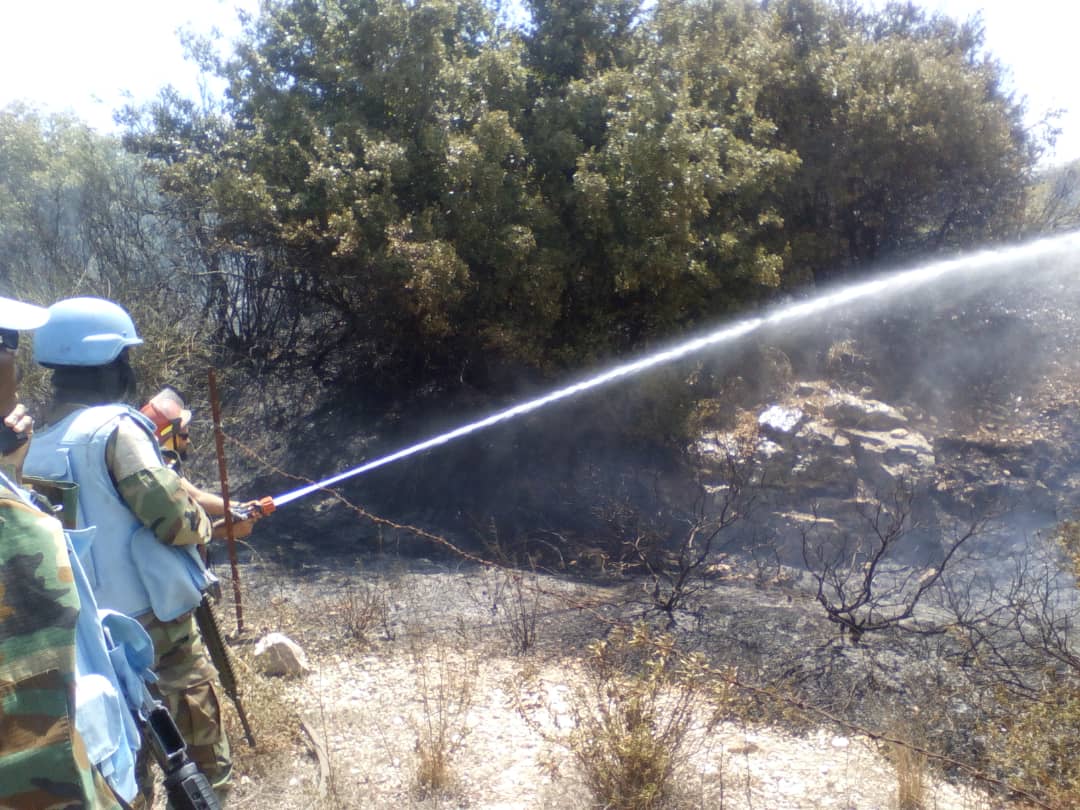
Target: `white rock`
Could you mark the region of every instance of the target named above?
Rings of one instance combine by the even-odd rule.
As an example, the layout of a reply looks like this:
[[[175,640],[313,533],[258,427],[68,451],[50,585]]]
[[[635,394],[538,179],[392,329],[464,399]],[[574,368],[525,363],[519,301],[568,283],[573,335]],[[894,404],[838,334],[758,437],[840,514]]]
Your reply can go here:
[[[264,674],[291,677],[297,677],[308,674],[311,670],[304,652],[296,643],[282,633],[270,633],[257,643],[254,652],[254,663]]]
[[[799,408],[772,405],[759,415],[758,420],[759,426],[763,431],[784,435],[793,433],[805,419],[805,413]]]

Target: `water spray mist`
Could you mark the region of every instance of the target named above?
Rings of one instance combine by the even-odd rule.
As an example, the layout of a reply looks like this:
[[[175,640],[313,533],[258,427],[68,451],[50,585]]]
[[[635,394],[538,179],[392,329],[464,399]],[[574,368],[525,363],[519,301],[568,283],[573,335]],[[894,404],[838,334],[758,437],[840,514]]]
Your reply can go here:
[[[780,307],[762,316],[745,319],[702,336],[612,368],[604,372],[427,439],[328,478],[274,497],[267,508],[280,507],[314,492],[487,428],[539,410],[557,402],[700,352],[709,348],[733,342],[758,330],[801,321],[855,302],[879,299],[907,290],[912,290],[949,277],[962,277],[965,273],[980,276],[1028,268],[1042,261],[1058,261],[1070,255],[1080,257],[1080,233],[1071,233],[1000,250],[987,250],[894,273],[873,280],[855,283],[801,302]]]

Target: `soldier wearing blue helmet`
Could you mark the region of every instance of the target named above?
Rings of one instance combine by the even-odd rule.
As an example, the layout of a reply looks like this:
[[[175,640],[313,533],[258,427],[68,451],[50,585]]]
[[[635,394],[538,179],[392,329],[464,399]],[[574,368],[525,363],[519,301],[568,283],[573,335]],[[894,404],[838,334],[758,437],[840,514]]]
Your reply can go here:
[[[79,484],[79,526],[98,526],[88,570],[97,600],[103,606],[138,618],[154,640],[159,690],[187,743],[190,756],[219,791],[228,785],[232,762],[221,716],[221,685],[192,614],[215,579],[203,566],[197,547],[211,538],[211,521],[162,459],[153,423],[128,403],[135,395],[135,376],[127,358],[130,348],[143,343],[128,312],[109,300],[82,297],[60,301],[49,308],[49,320],[37,333],[34,345],[34,361],[52,370],[53,401],[46,428],[39,431],[26,462],[27,474]],[[152,781],[143,769],[144,798],[152,800]]]
[[[40,327],[49,316],[45,309],[0,297],[0,406],[6,415],[3,423],[4,447],[0,451],[0,683],[4,684],[4,699],[0,703],[0,806],[22,810],[77,806],[97,810],[118,810],[136,796],[135,759],[141,740],[131,712],[139,706],[143,687],[139,682],[154,657],[149,637],[140,625],[127,617],[98,609],[74,544],[84,545],[87,533],[65,532],[60,522],[22,487],[21,470],[34,424],[23,405],[16,403],[14,362],[20,332]]]

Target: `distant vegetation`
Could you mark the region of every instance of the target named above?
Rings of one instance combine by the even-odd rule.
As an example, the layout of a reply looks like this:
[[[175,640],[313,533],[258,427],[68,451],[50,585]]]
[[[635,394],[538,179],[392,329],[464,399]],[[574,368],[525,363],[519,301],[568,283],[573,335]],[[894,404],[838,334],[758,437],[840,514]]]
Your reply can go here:
[[[1038,176],[1028,206],[1030,226],[1038,231],[1067,231],[1080,227],[1080,159],[1069,164],[1051,168]]]

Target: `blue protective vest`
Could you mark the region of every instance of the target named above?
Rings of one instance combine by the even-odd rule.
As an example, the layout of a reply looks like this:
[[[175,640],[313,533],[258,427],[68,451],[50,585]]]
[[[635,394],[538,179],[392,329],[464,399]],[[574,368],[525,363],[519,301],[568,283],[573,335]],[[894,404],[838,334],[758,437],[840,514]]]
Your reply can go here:
[[[217,580],[205,568],[194,546],[170,546],[159,541],[152,531],[141,523],[117,492],[106,464],[106,443],[125,415],[145,430],[160,459],[160,453],[150,420],[127,405],[105,405],[81,409],[34,435],[24,466],[25,475],[76,483],[79,487],[77,526],[81,529],[96,527],[92,542],[78,552],[99,606],[135,617],[151,611],[163,622],[175,619],[200,605],[203,591]]]
[[[75,707],[74,724],[85,745],[89,761],[96,767],[116,794],[129,803],[134,799],[138,790],[135,772],[135,760],[141,745],[141,738],[132,712],[140,709],[146,682],[156,680],[150,670],[154,657],[152,642],[145,630],[136,620],[110,611],[99,610],[76,549],[77,545],[89,543],[94,529],[64,532],[67,551],[79,600],[79,609],[75,626]],[[34,505],[26,493],[0,471],[0,484],[12,490],[26,503]]]

